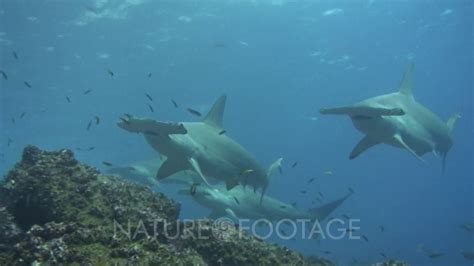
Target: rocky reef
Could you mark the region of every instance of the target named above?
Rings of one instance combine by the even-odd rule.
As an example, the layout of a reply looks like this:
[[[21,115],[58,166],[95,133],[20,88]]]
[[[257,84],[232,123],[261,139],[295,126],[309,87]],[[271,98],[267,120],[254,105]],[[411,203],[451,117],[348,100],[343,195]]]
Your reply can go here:
[[[211,220],[178,220],[180,205],[162,194],[154,192],[146,187],[130,183],[113,176],[102,175],[94,168],[78,162],[70,150],[63,150],[48,152],[33,146],[29,146],[24,149],[21,161],[6,175],[0,186],[0,265],[32,265],[49,264],[100,265],[156,265],[160,264],[199,265],[264,265],[275,264],[308,265],[333,265],[331,262],[317,258],[305,258],[300,254],[283,247],[265,242],[237,228],[232,224],[218,224]]]

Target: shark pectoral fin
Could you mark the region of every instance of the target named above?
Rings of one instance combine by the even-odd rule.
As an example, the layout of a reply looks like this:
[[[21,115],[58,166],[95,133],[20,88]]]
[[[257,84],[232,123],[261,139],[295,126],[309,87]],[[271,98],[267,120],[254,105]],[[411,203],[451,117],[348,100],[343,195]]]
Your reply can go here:
[[[200,167],[199,164],[196,159],[192,158],[190,158],[189,161],[190,164],[195,171],[203,180],[209,187],[210,185],[206,178],[202,172]]]
[[[238,217],[232,209],[228,208],[225,209],[226,214],[227,214],[232,218],[236,220],[240,219]]]
[[[327,217],[344,202],[347,198],[353,194],[352,192],[337,200],[328,203],[318,207],[310,209],[309,211],[313,216],[315,220],[319,220],[321,221],[325,219]]]
[[[157,180],[161,180],[180,171],[184,170],[189,169],[189,165],[184,161],[176,159],[168,158],[161,166],[158,171],[156,175]]]
[[[346,115],[353,117],[368,117],[389,116],[400,116],[405,115],[404,109],[398,108],[385,108],[381,107],[359,106],[344,106],[346,107],[324,108],[320,109],[320,113],[323,114]]]
[[[239,180],[236,178],[232,178],[227,180],[226,181],[226,189],[229,190],[233,189],[235,186],[239,185]]]
[[[139,118],[129,117],[127,118],[121,118],[121,120],[118,124],[119,127],[126,130],[130,132],[139,133],[154,135],[184,134],[188,132],[181,123],[162,122],[158,121],[148,118]]]
[[[365,137],[361,139],[358,143],[353,149],[349,157],[351,160],[357,157],[362,153],[368,149],[380,143],[380,142],[373,138],[367,135]]]
[[[399,134],[395,134],[393,137],[395,140],[407,150],[411,153],[417,158],[421,161],[424,162],[424,159],[419,156],[415,151],[404,142],[402,138]]]

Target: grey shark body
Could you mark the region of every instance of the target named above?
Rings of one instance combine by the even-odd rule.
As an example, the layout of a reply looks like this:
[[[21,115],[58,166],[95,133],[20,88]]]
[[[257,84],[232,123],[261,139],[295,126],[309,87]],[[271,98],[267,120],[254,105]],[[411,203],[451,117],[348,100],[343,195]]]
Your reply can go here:
[[[446,156],[453,144],[451,133],[456,120],[461,116],[456,114],[449,118],[447,122],[443,121],[435,114],[415,100],[412,94],[412,75],[414,67],[412,63],[406,72],[397,92],[371,98],[352,105],[340,107],[324,108],[320,110],[320,114],[348,115],[357,129],[365,134],[364,138],[355,146],[350,155],[349,159],[354,159],[368,149],[378,144],[383,143],[396,147],[405,149],[421,160],[423,155],[432,151],[435,155],[443,157],[443,169]]]
[[[134,182],[150,186],[151,187],[158,186],[161,184],[172,184],[187,185],[191,183],[197,183],[201,181],[199,177],[195,174],[190,171],[182,171],[174,174],[167,178],[160,181],[156,180],[156,174],[159,169],[164,161],[161,157],[151,159],[138,161],[108,168],[106,173],[117,175],[127,180],[134,181]]]
[[[159,168],[156,175],[159,181],[179,171],[188,170],[194,171],[203,179],[205,183],[209,184],[208,177],[214,178],[226,182],[227,189],[231,189],[239,184],[251,186],[255,189],[262,188],[262,198],[269,181],[270,176],[280,164],[281,158],[272,164],[266,172],[251,154],[235,141],[223,133],[222,123],[226,97],[221,95],[202,122],[188,122],[172,123],[156,121],[152,119],[144,118],[127,117],[122,119],[118,126],[130,132],[142,133],[150,145],[156,150],[168,158]]]
[[[266,219],[270,221],[276,221],[284,219],[297,220],[295,219],[323,220],[328,217],[330,213],[340,206],[351,194],[351,193],[337,200],[309,210],[301,210],[290,204],[285,203],[275,198],[268,196],[264,196],[264,199],[260,205],[260,195],[248,189],[241,187],[237,187],[229,191],[225,191],[224,187],[218,186],[212,188],[204,186],[197,186],[191,194],[189,189],[182,189],[179,194],[189,195],[199,204],[211,210],[209,217],[214,219],[225,216],[235,219]]]

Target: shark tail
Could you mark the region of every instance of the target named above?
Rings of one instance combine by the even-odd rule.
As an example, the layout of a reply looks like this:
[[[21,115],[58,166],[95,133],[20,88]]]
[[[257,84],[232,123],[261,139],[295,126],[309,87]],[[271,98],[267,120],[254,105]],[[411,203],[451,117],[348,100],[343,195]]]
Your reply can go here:
[[[458,119],[461,118],[461,114],[460,113],[456,113],[454,114],[447,120],[446,124],[450,132],[452,132],[455,124]]]
[[[268,169],[266,174],[267,180],[272,176],[277,169],[281,172],[281,166],[283,159],[284,158],[278,158],[277,160],[270,165]],[[262,189],[260,200],[260,204],[262,204],[264,196],[265,193],[268,186],[268,181],[263,188]]]
[[[446,125],[447,126],[450,133],[453,131],[456,122],[460,117],[461,119],[461,114],[459,113],[455,113],[447,120]],[[442,174],[446,173],[445,172],[446,166],[446,160],[448,153],[448,151],[446,151],[442,153]]]
[[[347,195],[334,201],[328,203],[323,205],[316,208],[309,209],[309,212],[312,213],[313,217],[317,220],[321,221],[328,217],[331,213],[341,205],[348,198],[354,193],[350,191]]]
[[[447,152],[445,152],[444,154],[443,152],[442,159],[442,174],[444,175],[446,167],[446,162]]]
[[[281,167],[283,159],[284,158],[278,158],[277,160],[270,165],[268,169],[266,174],[267,176],[267,178],[269,178],[274,174],[277,169],[281,172]]]

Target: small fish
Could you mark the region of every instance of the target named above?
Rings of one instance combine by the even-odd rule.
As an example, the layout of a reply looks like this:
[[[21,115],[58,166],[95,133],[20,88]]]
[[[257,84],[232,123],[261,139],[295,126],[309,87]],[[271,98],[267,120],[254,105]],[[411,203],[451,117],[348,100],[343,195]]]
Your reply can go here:
[[[189,108],[187,108],[187,111],[192,114],[196,116],[201,117],[202,115],[201,113],[196,110]]]
[[[18,54],[14,51],[12,51],[12,54],[14,58],[18,60],[19,58]]]
[[[349,220],[350,218],[348,215],[344,214],[341,215],[341,216],[346,219]]]
[[[354,190],[350,187],[348,187],[348,191],[351,193],[354,193]]]
[[[90,130],[92,124],[92,120],[90,120],[87,126],[87,130]]]
[[[120,117],[120,120],[126,124],[129,125],[130,123],[128,120],[122,117]]]
[[[89,90],[84,91],[83,94],[86,95],[90,93],[91,92],[93,91],[89,89]]]
[[[445,255],[444,254],[444,253],[434,251],[433,253],[432,251],[429,255],[429,258],[437,258]]]
[[[294,162],[291,167],[294,168],[298,165],[298,162]]]
[[[280,205],[280,208],[283,209],[288,208],[284,205]]]
[[[383,253],[381,251],[380,255],[386,259],[388,257]]]
[[[255,171],[252,169],[246,169],[242,171],[241,172],[240,174],[242,175],[249,174]]]
[[[152,74],[151,72],[149,73],[148,73],[147,77],[150,78],[151,78]]]
[[[332,252],[328,250],[323,252],[325,253],[323,254],[331,254]]]
[[[282,172],[282,168],[279,164],[278,166],[278,169],[280,174],[282,174],[283,170]]]
[[[381,225],[380,228],[381,232],[384,232],[385,230],[384,226]]]
[[[114,77],[115,73],[114,75],[114,71],[113,73],[109,68],[107,71],[110,76],[113,77]]]
[[[324,175],[331,176],[333,175],[333,172],[331,171],[326,171],[325,170]]]
[[[15,124],[16,123],[15,118],[11,118],[12,123]]]
[[[217,134],[222,135],[226,133],[226,130],[223,130],[221,131]]]
[[[355,229],[349,228],[348,229],[347,227],[346,232],[349,233],[355,232]]]
[[[279,231],[281,235],[285,236],[286,238],[287,234],[283,229],[281,229],[279,230]]]
[[[13,141],[11,138],[8,138],[7,145],[7,147],[9,147]]]
[[[0,70],[0,72],[5,80],[8,80],[8,76],[7,75],[4,71]]]
[[[154,111],[153,107],[149,104],[147,104],[151,112],[155,112]]]
[[[233,196],[234,199],[239,206],[240,204],[240,203],[238,199],[236,198],[238,197]]]
[[[151,101],[153,101],[153,99],[149,94],[145,93],[146,97]]]
[[[24,81],[24,85],[29,88],[33,88],[32,87],[27,81]]]
[[[112,163],[105,161],[103,161],[102,164],[106,165],[105,166],[111,167],[114,165]]]
[[[360,236],[367,242],[369,242],[368,238],[364,235]]]
[[[90,147],[86,150],[91,151],[95,149],[96,148],[92,146]]]
[[[99,125],[100,121],[100,117],[99,116],[95,116],[95,121],[96,125]]]
[[[307,183],[310,184],[316,179],[314,178],[310,178],[312,179],[309,179]]]
[[[301,190],[300,193],[305,194],[308,192],[305,190]]]
[[[195,195],[196,194],[196,190],[197,186],[195,183],[191,185],[190,189],[190,193],[191,195]]]
[[[318,192],[318,193],[322,199],[324,197],[322,192]]]
[[[66,99],[68,103],[71,103],[71,99],[67,96],[66,95]]]
[[[25,118],[23,117],[27,114],[24,112],[23,111],[20,115],[20,119]]]
[[[175,100],[171,99],[171,101],[176,109],[177,107],[178,109],[178,105]]]

